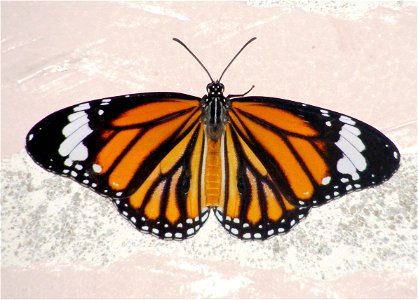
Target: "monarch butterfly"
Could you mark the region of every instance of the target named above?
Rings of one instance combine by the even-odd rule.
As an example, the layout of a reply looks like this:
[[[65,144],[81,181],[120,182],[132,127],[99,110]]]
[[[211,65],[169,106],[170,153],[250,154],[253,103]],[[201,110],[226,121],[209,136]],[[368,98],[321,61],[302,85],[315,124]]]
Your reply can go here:
[[[240,239],[266,239],[277,234],[286,232],[308,215],[310,209],[353,191],[380,184],[391,177],[399,167],[400,155],[395,145],[378,130],[354,118],[326,109],[288,100],[267,97],[245,96],[254,86],[246,94],[224,96],[224,85],[220,82],[227,69],[245,47],[256,38],[251,38],[238,52],[224,70],[216,82],[202,63],[184,43],[174,38],[197,60],[212,80],[207,86],[207,95],[201,98],[179,93],[163,92],[133,94],[95,100],[68,107],[49,115],[34,126],[27,135],[26,149],[35,162],[48,171],[70,178],[102,195],[109,197],[115,204],[119,212],[138,229],[164,239],[181,240],[195,235],[206,221],[212,209],[224,229]]]

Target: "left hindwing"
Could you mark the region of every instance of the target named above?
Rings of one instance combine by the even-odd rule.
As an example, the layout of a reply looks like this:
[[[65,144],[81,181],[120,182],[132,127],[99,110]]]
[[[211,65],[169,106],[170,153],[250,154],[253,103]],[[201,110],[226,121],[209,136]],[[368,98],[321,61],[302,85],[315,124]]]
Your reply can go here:
[[[287,100],[261,97],[246,97],[234,100],[229,114],[232,126],[255,153],[257,157],[265,166],[274,184],[281,193],[286,196],[289,202],[298,207],[307,207],[318,206],[330,200],[341,196],[350,192],[379,184],[390,178],[399,167],[400,155],[396,147],[389,139],[376,129],[365,123],[350,117],[335,112],[312,106]]]

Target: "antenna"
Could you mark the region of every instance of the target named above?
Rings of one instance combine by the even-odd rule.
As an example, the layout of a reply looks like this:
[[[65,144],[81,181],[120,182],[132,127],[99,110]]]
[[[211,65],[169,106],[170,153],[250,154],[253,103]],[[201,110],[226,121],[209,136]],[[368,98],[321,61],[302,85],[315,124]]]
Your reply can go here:
[[[198,62],[206,72],[208,75],[212,83],[214,83],[214,81],[211,76],[209,72],[203,64],[197,57],[183,42],[176,38],[173,38],[173,40],[177,42],[183,46]]]
[[[232,63],[237,57],[248,45],[249,44],[255,40],[257,38],[255,37],[254,37],[250,39],[238,52],[233,58],[224,70],[221,75],[219,79],[220,82],[224,74],[229,67]]]

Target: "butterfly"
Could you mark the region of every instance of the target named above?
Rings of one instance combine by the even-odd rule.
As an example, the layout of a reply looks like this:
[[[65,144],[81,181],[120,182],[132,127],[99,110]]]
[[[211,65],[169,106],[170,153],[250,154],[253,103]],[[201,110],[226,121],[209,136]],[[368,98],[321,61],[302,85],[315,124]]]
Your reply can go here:
[[[220,81],[233,60],[256,38],[252,38],[238,51],[216,82],[202,63],[184,43],[174,38],[197,60],[212,80],[207,86],[207,94],[202,98],[174,92],[138,93],[89,101],[59,110],[43,119],[32,128],[26,137],[26,149],[35,162],[48,171],[70,178],[112,200],[120,213],[139,230],[163,239],[182,240],[195,235],[206,221],[212,210],[222,226],[235,237],[248,240],[265,239],[288,231],[308,215],[310,208],[319,206],[353,191],[378,185],[390,178],[399,167],[400,155],[395,145],[377,129],[352,117],[315,106],[278,98],[246,96],[252,88],[245,94],[224,96],[224,86]]]

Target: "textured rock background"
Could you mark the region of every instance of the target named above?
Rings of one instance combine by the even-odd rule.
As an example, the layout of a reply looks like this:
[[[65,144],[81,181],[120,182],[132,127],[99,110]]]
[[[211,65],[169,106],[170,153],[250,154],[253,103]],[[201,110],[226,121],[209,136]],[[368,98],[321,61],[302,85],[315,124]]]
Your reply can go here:
[[[103,2],[2,2],[2,296],[12,298],[23,297],[82,298],[95,297],[229,297],[368,297],[380,298],[397,297],[416,298],[416,276],[416,8],[414,4],[333,2],[311,4],[307,1],[250,2],[225,3]],[[274,96],[302,101],[352,115],[373,125],[389,136],[398,146],[402,155],[401,168],[392,179],[380,187],[352,194],[311,212],[308,218],[286,235],[273,238],[265,242],[243,242],[230,237],[212,217],[195,238],[180,242],[165,242],[138,232],[120,217],[109,201],[67,179],[52,175],[37,167],[23,150],[25,134],[36,121],[60,108],[86,100],[128,93],[152,91],[177,91],[199,96],[204,94],[208,78],[188,53],[170,39],[176,37],[182,39],[217,77],[242,44],[254,35],[259,38],[239,57],[223,79],[228,93],[240,93],[255,85],[252,94]]]

